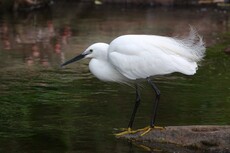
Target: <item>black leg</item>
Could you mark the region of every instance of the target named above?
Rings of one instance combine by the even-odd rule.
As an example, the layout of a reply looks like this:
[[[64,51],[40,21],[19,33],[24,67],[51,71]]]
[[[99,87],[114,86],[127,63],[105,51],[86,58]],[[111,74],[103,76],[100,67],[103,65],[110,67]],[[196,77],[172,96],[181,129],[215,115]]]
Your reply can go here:
[[[155,105],[154,105],[152,114],[151,118],[150,127],[154,128],[153,127],[155,126],[155,122],[157,111],[158,106],[160,98],[160,91],[157,87],[151,80],[150,78],[147,78],[148,83],[150,84],[152,88],[155,92],[156,94],[155,101]]]
[[[141,98],[140,97],[140,92],[137,84],[135,85],[136,91],[136,99],[133,111],[131,116],[130,121],[128,125],[128,128],[132,128],[135,116],[136,113],[140,103]]]

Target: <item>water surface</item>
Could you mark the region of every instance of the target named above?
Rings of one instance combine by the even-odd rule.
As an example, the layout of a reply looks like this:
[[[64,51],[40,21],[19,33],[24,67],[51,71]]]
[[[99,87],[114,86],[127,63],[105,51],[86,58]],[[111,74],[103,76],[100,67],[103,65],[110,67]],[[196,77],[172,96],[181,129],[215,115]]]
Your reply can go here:
[[[223,52],[223,46],[227,38],[219,36],[223,33],[227,32],[229,28],[229,13],[213,8],[149,8],[143,7],[111,6],[105,5],[97,6],[90,4],[74,4],[57,3],[52,8],[26,13],[17,13],[1,12],[0,17],[0,124],[0,152],[71,152],[88,153],[97,152],[104,153],[148,152],[142,148],[128,142],[116,139],[113,134],[119,129],[127,126],[135,98],[135,90],[127,86],[101,82],[89,73],[87,60],[70,65],[64,69],[59,68],[62,62],[80,53],[93,42],[109,42],[116,37],[123,34],[154,34],[172,36],[185,35],[189,29],[189,25],[195,26],[203,37],[208,47],[207,55],[196,75],[191,77],[178,74],[155,78],[155,81],[162,93],[157,119],[157,124],[162,126],[175,125],[218,124],[223,125],[230,124],[230,78],[229,67],[230,63],[229,56]],[[144,82],[142,92],[142,103],[136,117],[134,128],[140,128],[148,125],[154,95],[149,86]],[[214,45],[221,42],[222,45]]]

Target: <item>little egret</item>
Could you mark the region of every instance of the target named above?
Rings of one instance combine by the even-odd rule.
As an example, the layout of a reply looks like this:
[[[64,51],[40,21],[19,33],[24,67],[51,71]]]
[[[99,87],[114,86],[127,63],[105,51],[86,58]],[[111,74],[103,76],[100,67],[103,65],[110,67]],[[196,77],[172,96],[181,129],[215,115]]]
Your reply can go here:
[[[206,48],[201,36],[191,27],[189,35],[183,38],[159,36],[155,35],[123,35],[113,40],[110,44],[104,43],[95,43],[88,47],[84,52],[61,65],[64,66],[73,62],[86,58],[90,58],[89,69],[98,79],[108,82],[115,82],[135,85],[136,93],[136,99],[133,111],[128,125],[128,129],[118,135],[137,132],[142,130],[132,130],[135,115],[141,100],[138,82],[137,80],[142,80],[146,79],[156,94],[154,101],[153,110],[152,112],[150,126],[144,129],[143,135],[145,134],[153,128],[156,128],[155,123],[156,116],[160,95],[160,91],[152,80],[152,76],[169,74],[174,72],[178,72],[187,75],[194,75],[199,67],[197,63],[203,59]]]

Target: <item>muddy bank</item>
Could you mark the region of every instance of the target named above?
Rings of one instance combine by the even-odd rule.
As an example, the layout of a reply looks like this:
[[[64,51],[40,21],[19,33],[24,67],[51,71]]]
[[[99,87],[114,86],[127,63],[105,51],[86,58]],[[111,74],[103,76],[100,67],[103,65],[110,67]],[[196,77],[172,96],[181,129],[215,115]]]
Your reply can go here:
[[[120,138],[131,140],[135,142],[137,144],[141,146],[145,146],[149,150],[154,150],[156,149],[171,152],[185,152],[183,151],[189,152],[193,152],[194,150],[202,152],[204,151],[211,152],[230,152],[230,126],[217,126],[205,125],[201,126],[197,125],[199,126],[169,126],[164,128],[166,129],[162,130],[156,129],[151,131],[145,135],[144,136],[140,136],[141,133],[131,134],[121,136]]]

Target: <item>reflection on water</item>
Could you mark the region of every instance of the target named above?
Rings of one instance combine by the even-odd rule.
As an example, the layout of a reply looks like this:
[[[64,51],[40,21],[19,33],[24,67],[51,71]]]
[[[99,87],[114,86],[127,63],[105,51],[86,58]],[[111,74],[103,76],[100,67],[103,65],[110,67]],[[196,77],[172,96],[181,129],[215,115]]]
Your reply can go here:
[[[195,26],[204,37],[207,45],[211,46],[222,39],[218,35],[229,30],[229,14],[213,8],[189,8],[185,9],[161,8],[129,8],[122,6],[113,7],[104,5],[96,6],[90,4],[78,3],[69,4],[63,3],[57,3],[53,8],[33,12],[13,14],[4,12],[0,14],[0,92],[0,152],[79,152],[83,153],[100,152],[146,152],[141,148],[133,146],[129,142],[118,140],[112,135],[117,128],[126,127],[132,110],[135,92],[132,88],[119,85],[100,82],[89,73],[86,61],[71,65],[64,69],[60,69],[59,65],[64,61],[83,51],[90,44],[101,41],[108,42],[119,35],[133,33],[154,34],[174,36],[187,34],[189,24]],[[188,77],[178,74],[156,78],[156,82],[162,92],[162,96],[157,121],[159,125],[220,124],[229,124],[229,113],[230,99],[229,95],[230,77],[228,71],[230,62],[229,57],[222,52],[221,45],[208,48],[207,56],[197,74],[193,77]],[[150,88],[145,84],[142,93],[143,100],[138,113],[134,127],[142,127],[149,123],[149,117],[151,109],[153,96]]]
[[[55,27],[52,18],[51,10],[47,10],[43,12],[37,12],[21,13],[15,14],[13,18],[2,19],[0,28],[1,36],[1,44],[2,42],[1,48],[5,50],[21,53],[24,63],[29,66],[37,65],[41,65],[45,67],[50,67],[59,57],[59,63],[64,61],[63,48],[68,45],[68,42],[72,35],[72,31],[70,26],[67,24],[58,25],[61,27]]]

